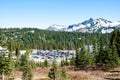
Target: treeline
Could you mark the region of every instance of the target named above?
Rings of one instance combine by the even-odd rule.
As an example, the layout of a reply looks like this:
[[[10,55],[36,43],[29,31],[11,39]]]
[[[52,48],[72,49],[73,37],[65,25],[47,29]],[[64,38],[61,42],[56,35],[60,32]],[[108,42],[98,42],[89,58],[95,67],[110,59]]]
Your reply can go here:
[[[75,51],[76,46],[81,45],[81,39],[85,38],[84,41],[86,45],[92,45],[94,43],[93,40],[94,37],[98,37],[96,38],[101,41],[100,39],[104,40],[107,37],[104,35],[108,35],[109,40],[111,35],[111,34],[94,33],[88,33],[72,32],[60,32],[50,31],[42,30],[34,28],[21,28],[23,29],[15,28],[13,28],[8,29],[0,29],[0,45],[3,46],[7,46],[5,45],[10,46],[7,44],[11,44],[12,50],[15,50],[16,48],[23,49],[40,49],[44,50],[48,49],[46,50],[57,49],[55,50],[59,49],[64,50],[62,49],[72,50],[74,49]],[[104,41],[103,42],[104,44]]]

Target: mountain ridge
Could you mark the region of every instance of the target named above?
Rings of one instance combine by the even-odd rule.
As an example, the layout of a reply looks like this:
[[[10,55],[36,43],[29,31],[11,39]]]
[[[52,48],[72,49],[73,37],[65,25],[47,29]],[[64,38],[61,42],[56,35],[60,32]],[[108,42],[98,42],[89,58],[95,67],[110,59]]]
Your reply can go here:
[[[84,32],[93,33],[111,33],[116,27],[116,29],[120,28],[120,22],[119,21],[115,22],[110,21],[106,19],[100,18],[95,19],[91,18],[89,19],[79,23],[67,26],[59,25],[55,24],[51,26],[48,27],[47,30],[57,31],[61,31],[74,32],[81,32],[86,33]]]

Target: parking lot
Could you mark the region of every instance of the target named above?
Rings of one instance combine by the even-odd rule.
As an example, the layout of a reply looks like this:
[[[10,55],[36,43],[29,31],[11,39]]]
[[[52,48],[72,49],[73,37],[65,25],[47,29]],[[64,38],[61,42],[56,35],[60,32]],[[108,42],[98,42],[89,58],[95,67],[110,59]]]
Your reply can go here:
[[[74,50],[58,50],[60,51],[54,50],[39,50],[35,52],[33,51],[30,55],[30,60],[34,60],[36,62],[45,62],[43,61],[48,60],[48,62],[52,62],[54,59],[58,62],[61,62],[61,60],[65,60],[67,56],[69,62],[73,55],[75,58],[75,54],[76,54]]]

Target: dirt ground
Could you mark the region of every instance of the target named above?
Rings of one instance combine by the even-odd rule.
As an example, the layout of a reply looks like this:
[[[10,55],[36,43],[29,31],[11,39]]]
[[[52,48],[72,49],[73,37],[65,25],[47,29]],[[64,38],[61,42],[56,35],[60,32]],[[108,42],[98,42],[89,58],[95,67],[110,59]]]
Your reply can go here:
[[[48,75],[47,77],[49,70],[49,68],[35,68],[37,69],[33,70],[33,80],[39,80],[43,78],[44,80],[44,78],[48,78]],[[15,72],[14,70],[14,76],[15,80],[22,80],[22,72],[16,70]]]
[[[93,70],[87,71],[83,70],[75,71],[73,68],[69,67],[65,67],[66,69],[67,74],[71,75],[73,78],[72,80],[120,80],[120,68],[117,68],[108,72],[106,72],[99,70]],[[39,80],[47,78],[45,79],[48,80],[48,76],[49,68],[38,68],[34,70],[33,71],[33,80]],[[15,70],[13,75],[15,79],[16,80],[23,80],[21,79],[22,77],[22,72],[16,70],[16,72]],[[60,67],[57,69],[59,70],[62,68]]]

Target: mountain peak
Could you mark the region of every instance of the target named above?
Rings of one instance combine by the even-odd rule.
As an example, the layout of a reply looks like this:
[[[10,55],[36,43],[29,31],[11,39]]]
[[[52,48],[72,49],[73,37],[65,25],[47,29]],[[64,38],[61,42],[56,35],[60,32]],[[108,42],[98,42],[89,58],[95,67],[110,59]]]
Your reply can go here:
[[[93,18],[88,19],[92,21],[93,21]]]
[[[83,22],[81,23],[84,25],[91,23],[94,21],[93,18],[89,18],[91,19],[86,20]]]

